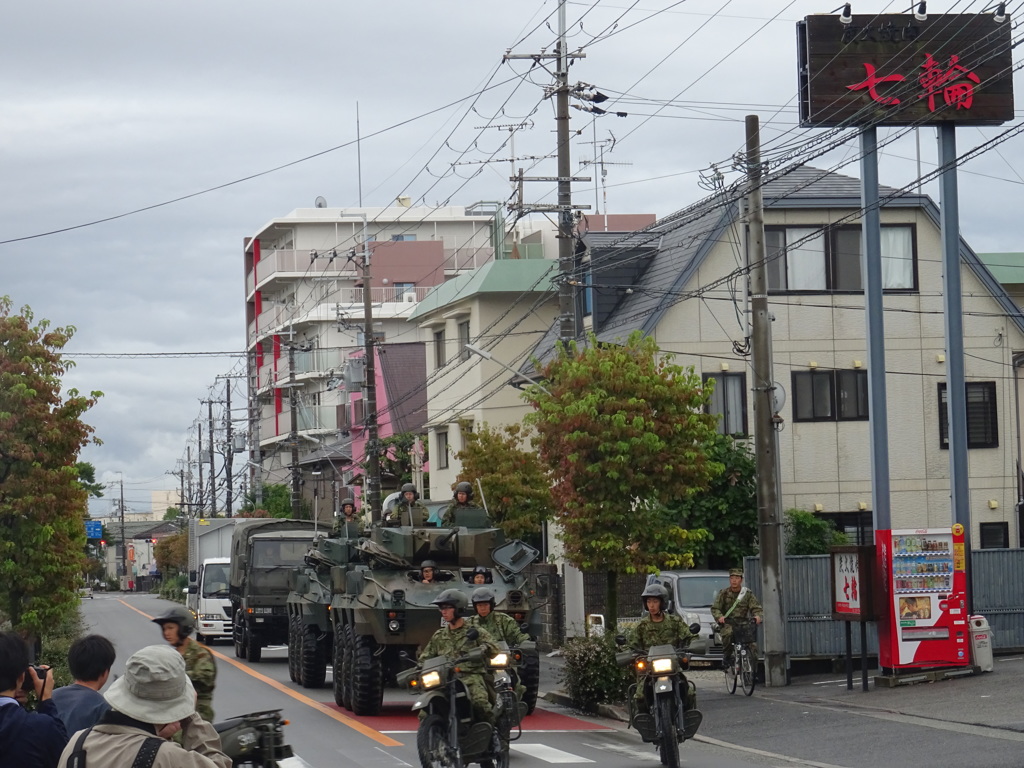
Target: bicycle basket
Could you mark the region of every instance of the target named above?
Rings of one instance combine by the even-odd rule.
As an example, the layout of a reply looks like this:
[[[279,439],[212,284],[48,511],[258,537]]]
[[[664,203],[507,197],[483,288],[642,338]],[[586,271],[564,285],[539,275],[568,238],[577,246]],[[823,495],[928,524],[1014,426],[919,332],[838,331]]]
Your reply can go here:
[[[756,641],[756,630],[754,626],[746,622],[733,626],[733,643],[748,644]]]

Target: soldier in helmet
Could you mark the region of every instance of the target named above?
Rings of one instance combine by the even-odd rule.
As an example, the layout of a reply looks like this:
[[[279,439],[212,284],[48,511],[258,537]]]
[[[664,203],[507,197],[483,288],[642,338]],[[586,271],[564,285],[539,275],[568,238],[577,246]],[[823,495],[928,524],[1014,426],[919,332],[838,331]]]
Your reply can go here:
[[[480,508],[476,504],[472,503],[473,495],[472,485],[469,482],[463,481],[456,484],[453,500],[444,512],[441,525],[444,527],[450,527],[455,526],[455,514],[457,510],[464,509],[476,509]]]
[[[341,510],[342,514],[336,519],[332,536],[343,538],[357,538],[360,534],[363,527],[358,515],[354,498],[349,497],[342,500],[341,505]]]
[[[729,569],[729,586],[718,591],[711,606],[711,613],[719,625],[719,631],[724,647],[723,664],[727,667],[732,664],[733,636],[733,627],[752,618],[759,624],[763,621],[763,610],[758,600],[750,590],[743,586],[743,570],[739,568]],[[755,656],[752,660],[756,669],[757,657],[757,646],[752,642],[751,653]]]
[[[385,525],[398,525],[421,526],[426,524],[429,513],[425,506],[418,501],[419,495],[413,483],[405,483],[401,489],[401,498],[385,513],[384,520]]]
[[[190,610],[180,604],[170,607],[152,621],[160,626],[164,639],[174,647],[184,658],[186,665],[186,673],[197,693],[196,712],[206,721],[213,722],[214,716],[212,701],[217,672],[214,658],[210,650],[190,637],[195,628],[194,618]]]
[[[421,582],[424,584],[438,584],[437,571],[437,565],[435,561],[431,560],[424,560],[421,566]]]
[[[640,596],[648,615],[640,620],[633,630],[629,643],[635,650],[645,653],[654,645],[672,645],[678,648],[686,648],[694,636],[684,621],[676,614],[669,612],[669,597],[667,589],[661,584],[655,583],[648,584]],[[638,685],[636,692],[636,705],[639,713],[647,713],[649,709],[643,686]],[[696,694],[693,686],[688,686],[685,704],[687,710],[696,709]]]
[[[484,566],[479,566],[479,565],[474,568],[472,579],[472,583],[475,585],[482,585],[488,583],[490,574],[488,569]]]
[[[493,589],[489,587],[479,587],[471,594],[471,600],[475,614],[467,621],[471,625],[487,631],[498,642],[504,641],[511,647],[530,640],[530,636],[523,632],[515,620],[507,614],[495,611],[496,598]],[[526,689],[517,676],[516,694],[520,701],[525,697]]]
[[[467,606],[467,599],[463,593],[455,589],[446,589],[431,602],[439,608],[444,625],[437,631],[423,648],[418,657],[420,661],[439,656],[445,656],[453,660],[463,656],[472,649],[483,646],[485,656],[490,657],[498,652],[495,641],[485,629],[472,627],[477,634],[474,640],[469,635],[470,625],[464,618]],[[465,683],[475,716],[480,721],[494,724],[493,706],[496,699],[483,660],[460,663],[460,679]]]

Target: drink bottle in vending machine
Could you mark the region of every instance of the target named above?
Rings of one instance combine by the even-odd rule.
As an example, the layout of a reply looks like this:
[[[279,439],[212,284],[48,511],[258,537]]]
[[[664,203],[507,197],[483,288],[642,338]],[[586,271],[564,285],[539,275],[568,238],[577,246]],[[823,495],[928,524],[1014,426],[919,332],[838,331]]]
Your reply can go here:
[[[950,528],[887,530],[875,531],[880,570],[880,613],[878,626],[880,665],[884,670],[916,669],[970,665],[968,614],[963,527],[958,524]]]

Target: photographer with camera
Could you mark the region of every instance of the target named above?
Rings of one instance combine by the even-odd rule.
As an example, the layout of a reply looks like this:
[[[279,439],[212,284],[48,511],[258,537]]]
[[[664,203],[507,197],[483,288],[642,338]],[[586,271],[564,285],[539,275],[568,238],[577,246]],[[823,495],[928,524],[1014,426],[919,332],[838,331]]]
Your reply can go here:
[[[52,700],[53,677],[47,666],[30,666],[29,650],[23,639],[13,632],[0,632],[0,768],[21,768],[28,766],[43,768],[54,768],[68,739],[65,727]],[[39,702],[35,713],[24,709],[17,695],[23,690],[33,690]]]

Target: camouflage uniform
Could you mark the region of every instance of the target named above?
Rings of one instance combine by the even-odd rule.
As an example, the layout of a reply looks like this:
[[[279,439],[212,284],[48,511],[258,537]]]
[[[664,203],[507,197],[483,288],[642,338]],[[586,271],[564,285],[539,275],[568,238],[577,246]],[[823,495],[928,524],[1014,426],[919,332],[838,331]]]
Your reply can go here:
[[[445,626],[439,629],[426,644],[418,657],[420,661],[439,656],[444,656],[453,659],[463,656],[469,651],[479,646],[485,646],[485,656],[497,653],[498,649],[492,636],[484,629],[476,628],[479,634],[476,640],[471,640],[466,636],[471,626],[467,619],[460,628],[455,629]],[[478,720],[494,724],[493,710],[495,695],[483,660],[461,663],[459,677],[466,686],[475,715]]]
[[[688,626],[678,615],[664,612],[662,621],[656,622],[649,616],[645,617],[633,628],[630,638],[630,647],[645,653],[654,645],[671,645],[677,648],[686,648],[694,637]],[[635,694],[635,703],[639,712],[647,712],[649,708],[646,699],[644,686],[638,685]],[[694,709],[697,705],[695,689],[688,684],[685,700],[685,709]]]
[[[725,624],[718,626],[724,648],[724,657],[727,662],[732,656],[733,625],[747,623],[751,617],[763,618],[763,610],[758,600],[749,589],[741,588],[739,592],[733,592],[727,587],[718,592],[711,607],[712,616],[717,620],[728,614]],[[758,651],[756,643],[751,643],[751,650],[755,665],[758,657]],[[738,603],[735,601],[742,596]]]
[[[455,527],[455,514],[456,510],[465,509],[481,509],[476,504],[470,503],[461,504],[457,501],[452,501],[443,514],[441,524],[442,527]]]
[[[402,525],[409,525],[411,520],[411,525],[419,527],[426,525],[429,515],[429,510],[418,501],[409,502],[401,500],[384,514],[383,523],[386,527],[396,527]]]
[[[517,622],[510,616],[492,609],[486,618],[475,615],[468,619],[467,623],[489,634],[494,640],[499,642],[503,641],[512,646],[517,646],[530,639],[529,635],[522,632]],[[517,682],[515,689],[516,696],[521,701],[526,693],[526,687],[521,683],[521,679],[518,675],[514,678]]]
[[[214,722],[214,714],[212,706],[212,699],[217,673],[214,657],[209,649],[195,640],[190,640],[183,650],[183,656],[186,663],[186,672],[196,691],[197,695],[196,711],[205,721]]]
[[[331,534],[331,538],[338,538],[355,539],[360,537],[363,531],[363,527],[357,517],[347,518],[343,516],[336,519]]]

